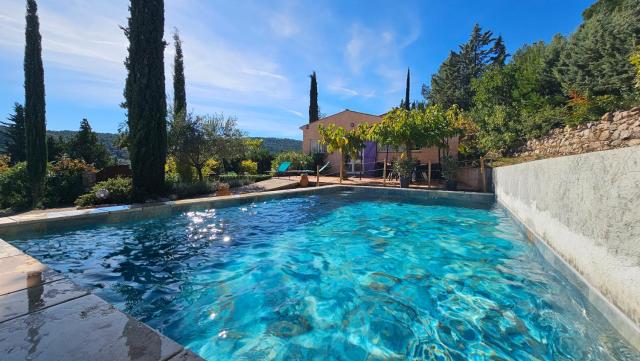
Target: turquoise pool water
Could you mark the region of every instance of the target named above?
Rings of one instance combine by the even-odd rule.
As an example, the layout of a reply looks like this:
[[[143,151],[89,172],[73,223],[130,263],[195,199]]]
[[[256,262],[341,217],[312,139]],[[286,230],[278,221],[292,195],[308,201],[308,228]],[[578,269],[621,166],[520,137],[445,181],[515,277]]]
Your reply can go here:
[[[494,205],[410,200],[384,196],[372,190],[271,200],[226,208],[182,213],[155,219],[72,230],[41,236],[10,240],[13,244],[141,320],[210,360],[468,360],[636,360],[640,357],[563,277],[548,265],[502,209]]]

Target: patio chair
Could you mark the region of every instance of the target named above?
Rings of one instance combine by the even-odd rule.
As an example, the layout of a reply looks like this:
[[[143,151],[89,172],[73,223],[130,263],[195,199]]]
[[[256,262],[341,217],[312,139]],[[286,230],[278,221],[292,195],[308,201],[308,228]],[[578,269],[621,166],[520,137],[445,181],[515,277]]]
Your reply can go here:
[[[292,163],[288,161],[284,162],[282,162],[275,171],[272,171],[273,175],[276,176],[285,175]]]

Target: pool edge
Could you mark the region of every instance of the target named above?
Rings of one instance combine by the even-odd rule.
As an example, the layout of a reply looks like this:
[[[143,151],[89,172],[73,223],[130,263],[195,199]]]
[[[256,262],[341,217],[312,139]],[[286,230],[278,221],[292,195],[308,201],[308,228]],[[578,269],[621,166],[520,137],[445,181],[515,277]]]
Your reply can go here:
[[[575,286],[578,290],[605,318],[620,335],[635,348],[640,352],[640,326],[636,324],[621,310],[592,285],[576,270],[550,246],[545,242],[543,238],[529,227],[518,217],[516,213],[500,200],[496,199],[496,204],[503,208],[520,229],[535,246],[547,263],[559,272],[570,282]]]

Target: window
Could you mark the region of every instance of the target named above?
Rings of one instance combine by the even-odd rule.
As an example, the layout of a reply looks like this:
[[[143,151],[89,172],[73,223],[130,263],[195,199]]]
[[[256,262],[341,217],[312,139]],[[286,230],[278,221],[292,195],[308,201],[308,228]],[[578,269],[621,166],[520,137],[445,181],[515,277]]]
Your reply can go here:
[[[327,149],[325,144],[324,144],[319,140],[315,139],[311,139],[310,142],[311,148],[310,146],[311,152],[312,153],[327,153]]]

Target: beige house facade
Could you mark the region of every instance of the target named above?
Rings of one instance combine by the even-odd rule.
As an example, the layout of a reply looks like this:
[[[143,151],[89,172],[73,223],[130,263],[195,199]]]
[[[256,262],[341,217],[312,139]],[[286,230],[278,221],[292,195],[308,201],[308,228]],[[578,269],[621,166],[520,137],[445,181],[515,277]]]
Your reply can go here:
[[[373,124],[382,121],[382,116],[353,111],[348,109],[303,126],[300,127],[303,133],[303,151],[305,154],[322,153],[326,152],[326,146],[321,143],[318,128],[321,125],[326,127],[331,124],[348,130],[356,128],[359,124],[364,123]],[[349,174],[359,174],[362,172],[366,175],[373,175],[376,169],[380,168],[388,154],[388,158],[389,162],[399,158],[401,153],[393,149],[388,149],[383,145],[379,145],[374,142],[367,142],[366,147],[356,159],[347,159],[345,166],[345,171]],[[422,164],[426,164],[430,162],[433,164],[439,163],[438,152],[438,147],[432,147],[412,150],[412,158],[418,161]],[[336,174],[339,172],[340,154],[336,152],[327,154],[327,159],[331,164],[331,169],[327,172]],[[450,155],[457,156],[458,148],[458,137],[449,140],[449,151]]]

